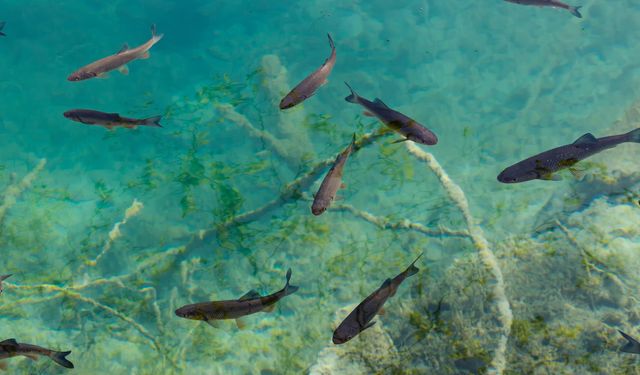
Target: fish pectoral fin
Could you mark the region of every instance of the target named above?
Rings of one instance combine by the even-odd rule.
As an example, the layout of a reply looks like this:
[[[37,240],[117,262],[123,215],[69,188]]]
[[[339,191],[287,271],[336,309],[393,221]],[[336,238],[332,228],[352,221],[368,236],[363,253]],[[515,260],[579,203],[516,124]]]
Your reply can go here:
[[[218,321],[217,320],[203,319],[203,323],[204,322],[210,326],[216,328],[220,328],[220,325]]]
[[[114,128],[114,126],[112,125],[105,125],[104,127],[109,130],[113,130]]]
[[[385,315],[386,313],[386,311],[384,307],[383,307],[378,311],[378,315]]]
[[[128,49],[129,51],[129,47],[127,43],[126,42],[116,54],[120,54],[127,51]]]
[[[541,181],[542,180],[553,181],[558,181],[562,180],[562,177],[559,176],[551,173],[547,173],[540,176]]]
[[[237,324],[238,329],[242,330],[246,328],[246,324],[247,325],[245,320],[241,318],[238,318],[234,321],[236,321],[236,326]]]
[[[135,125],[124,125],[125,128],[130,129],[135,129],[138,127]]]
[[[0,362],[0,370],[4,371],[8,371],[7,370],[8,367],[6,362]]]
[[[267,313],[272,312],[275,310],[276,304],[271,304],[273,305],[270,305],[264,308],[262,311]]]
[[[375,117],[375,116],[372,112],[366,111],[364,111],[363,114],[364,116],[371,117]]]
[[[32,360],[33,361],[38,361],[38,356],[34,354],[23,354],[23,356],[28,358]]]
[[[391,142],[391,144],[401,143],[402,142],[409,141],[409,139],[407,138],[402,138],[404,139],[399,139],[395,141]]]
[[[129,70],[127,65],[123,65],[118,68],[118,70],[119,72],[124,75],[128,75],[129,74]]]
[[[569,168],[569,170],[576,179],[581,180],[584,176],[584,170],[582,170],[575,168]]]
[[[375,320],[374,322],[370,322],[363,328],[361,332],[362,332],[368,329],[369,328],[370,328],[376,324]]]
[[[342,189],[344,189],[348,186],[344,183],[341,183],[340,188]]]
[[[260,293],[259,293],[254,289],[252,289],[238,299],[241,300],[246,300],[250,299],[259,298],[261,297]]]
[[[139,59],[148,59],[150,57],[150,53],[147,51],[145,52],[144,53],[140,55]]]

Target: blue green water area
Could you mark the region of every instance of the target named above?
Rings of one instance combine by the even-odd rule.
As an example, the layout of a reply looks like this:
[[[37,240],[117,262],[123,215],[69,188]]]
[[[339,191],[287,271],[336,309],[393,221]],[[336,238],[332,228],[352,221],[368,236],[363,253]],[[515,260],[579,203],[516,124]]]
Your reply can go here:
[[[368,1],[160,0],[132,1],[5,1],[0,6],[0,20],[7,22],[0,43],[0,185],[0,274],[13,273],[0,297],[0,337],[72,352],[69,357],[79,374],[126,374],[442,373],[489,372],[497,341],[490,274],[480,265],[463,216],[431,169],[388,134],[350,156],[335,208],[315,218],[310,211],[311,200],[327,168],[313,169],[346,148],[354,131],[360,138],[382,126],[345,99],[345,80],[367,99],[378,98],[434,130],[440,141],[435,147],[418,146],[432,154],[466,195],[473,216],[499,258],[516,323],[508,342],[506,372],[607,373],[613,365],[635,374],[630,358],[616,353],[616,327],[634,331],[635,303],[607,305],[587,292],[573,291],[535,311],[526,308],[528,299],[555,294],[560,285],[585,286],[577,248],[556,225],[558,220],[600,260],[602,289],[616,276],[632,291],[637,280],[623,276],[625,258],[616,258],[616,268],[598,250],[616,253],[612,244],[621,236],[631,258],[640,240],[633,230],[616,229],[605,242],[588,237],[597,232],[601,211],[631,216],[636,192],[633,167],[607,165],[608,160],[638,160],[637,145],[620,145],[609,158],[596,159],[600,182],[578,181],[568,173],[559,181],[503,185],[495,179],[503,168],[538,152],[571,142],[588,131],[599,137],[633,129],[640,89],[639,4],[630,0],[582,1],[582,20],[560,9],[521,6],[503,1],[372,0]],[[264,295],[281,289],[289,267],[300,290],[279,303],[275,312],[248,317],[246,329],[238,329],[233,321],[216,328],[174,316],[176,307],[200,301],[238,298],[254,287]],[[331,342],[332,331],[348,311],[388,278],[400,273],[421,252],[420,273],[404,282],[371,336],[337,350]],[[65,78],[77,68],[118,51],[125,42],[134,47],[148,41],[152,23],[164,36],[147,59],[130,62],[128,76],[113,71],[108,78],[69,83]],[[329,56],[328,33],[335,39],[338,60],[327,84],[302,105],[283,113],[276,106],[282,96]],[[73,108],[86,108],[138,118],[162,115],[162,128],[106,129],[70,121],[61,115]],[[575,301],[578,311],[606,311],[618,317],[604,322],[595,338],[579,332],[561,357],[548,343],[558,326],[570,338],[580,313],[558,307]],[[69,372],[46,358],[35,362],[25,358],[7,360],[11,374],[53,374]],[[514,265],[529,270],[539,284],[535,294],[523,287],[527,282]],[[420,230],[375,225],[412,222],[423,225]],[[483,301],[454,299],[471,292]],[[545,283],[544,270],[562,275]],[[552,264],[538,255],[554,253]],[[600,353],[586,361],[582,351]],[[366,342],[382,344],[372,353]],[[607,205],[627,207],[619,212]]]

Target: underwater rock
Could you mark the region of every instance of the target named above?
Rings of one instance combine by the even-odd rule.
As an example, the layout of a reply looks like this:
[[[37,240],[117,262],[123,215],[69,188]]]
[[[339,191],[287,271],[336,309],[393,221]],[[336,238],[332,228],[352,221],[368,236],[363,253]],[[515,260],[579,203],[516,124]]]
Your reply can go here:
[[[309,375],[352,375],[378,373],[387,373],[392,369],[399,366],[398,353],[392,340],[385,330],[381,319],[377,316],[375,325],[368,329],[353,340],[346,344],[337,346],[333,344],[323,349],[318,355],[317,361],[309,370]],[[353,304],[339,310],[335,317],[334,326],[338,326],[342,320],[355,308],[357,304]]]

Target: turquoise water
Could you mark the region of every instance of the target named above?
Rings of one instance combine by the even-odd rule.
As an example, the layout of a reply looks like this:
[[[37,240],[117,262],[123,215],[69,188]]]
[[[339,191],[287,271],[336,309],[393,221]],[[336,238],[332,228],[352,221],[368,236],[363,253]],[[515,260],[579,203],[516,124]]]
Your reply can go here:
[[[12,273],[0,298],[0,336],[67,352],[79,374],[344,374],[393,373],[436,374],[491,373],[579,374],[638,373],[634,355],[617,351],[624,342],[616,329],[640,337],[637,266],[640,247],[637,169],[640,148],[628,143],[590,159],[583,180],[562,173],[563,180],[502,185],[495,178],[504,167],[545,150],[571,142],[589,131],[598,137],[630,131],[640,124],[639,5],[631,0],[609,2],[583,1],[582,20],[562,10],[521,6],[501,1],[204,1],[35,1],[4,1],[0,14],[7,36],[0,39],[0,156],[0,274]],[[311,200],[328,168],[326,163],[347,146],[354,131],[360,138],[381,126],[345,100],[345,80],[366,98],[377,98],[431,128],[440,138],[436,147],[416,146],[431,154],[464,195],[464,199],[406,144],[391,144],[395,136],[383,136],[351,156],[345,168],[340,200],[322,216],[310,215]],[[218,328],[176,317],[173,310],[188,303],[238,298],[253,288],[264,294],[281,289],[289,266],[299,291],[279,302],[275,311],[248,316],[244,330],[231,321]],[[388,278],[399,274],[420,252],[419,273],[405,281],[373,327],[342,347],[331,344],[332,331],[351,309]],[[69,83],[65,78],[79,67],[118,51],[125,42],[134,47],[148,41],[152,23],[165,37],[151,49],[151,58],[130,63],[128,76],[113,71],[108,78]],[[276,106],[284,94],[330,56],[326,33],[335,39],[338,60],[327,84],[302,105],[282,113]],[[70,121],[61,114],[72,108],[87,108],[139,118],[163,114],[163,128],[106,129]],[[35,363],[24,357],[6,360],[11,374],[55,374],[69,371],[44,358]],[[461,211],[459,202],[468,202],[471,221]],[[504,300],[514,319],[504,316]],[[487,249],[497,258],[493,268]],[[505,281],[496,283],[496,268]]]

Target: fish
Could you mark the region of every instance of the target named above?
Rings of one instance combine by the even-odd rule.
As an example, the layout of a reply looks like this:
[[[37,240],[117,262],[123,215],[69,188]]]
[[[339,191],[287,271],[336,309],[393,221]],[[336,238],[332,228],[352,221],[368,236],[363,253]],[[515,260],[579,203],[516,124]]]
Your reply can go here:
[[[560,180],[560,177],[553,174],[561,169],[569,168],[574,174],[578,174],[573,166],[580,161],[585,159],[604,150],[609,149],[626,142],[640,143],[640,127],[627,133],[599,138],[594,137],[591,133],[584,134],[571,144],[558,147],[541,153],[519,162],[503,170],[497,177],[498,181],[504,183],[519,183],[537,179],[546,180]]]
[[[3,32],[1,31],[3,30],[6,23],[5,21],[1,21],[0,24],[0,36],[5,36],[7,35]]]
[[[309,75],[290,91],[280,102],[279,107],[282,110],[291,108],[301,103],[315,94],[317,90],[328,82],[327,79],[334,67],[336,62],[336,49],[332,38],[330,34],[327,34],[329,40],[329,44],[331,48],[331,54],[319,68]]]
[[[409,266],[409,267],[392,279],[386,279],[381,286],[362,301],[340,324],[334,331],[332,341],[337,345],[345,343],[375,324],[372,320],[381,310],[388,299],[396,294],[397,289],[405,279],[419,272],[415,264],[422,255],[421,253]]]
[[[83,67],[80,68],[68,76],[67,81],[80,81],[96,77],[105,78],[108,72],[118,69],[123,74],[128,75],[128,70],[127,63],[139,59],[145,59],[149,58],[149,50],[159,41],[163,38],[163,34],[158,35],[156,32],[156,26],[152,25],[151,29],[152,35],[151,39],[142,45],[135,48],[131,48],[126,44],[114,55],[108,56]]]
[[[640,354],[640,343],[636,340],[627,334],[623,332],[620,330],[617,331],[628,341],[620,350],[620,351],[634,354]]]
[[[579,18],[583,18],[579,10],[583,6],[571,6],[558,0],[505,0],[505,1],[517,4],[526,5],[531,5],[543,7],[545,6],[559,8],[568,10],[571,14]]]
[[[0,294],[2,294],[4,289],[3,288],[2,282],[11,276],[13,275],[11,274],[6,274],[8,275],[4,275],[0,276]]]
[[[62,352],[44,348],[39,346],[17,342],[14,338],[12,338],[0,342],[0,360],[20,356],[24,356],[37,362],[39,356],[45,356],[50,358],[59,365],[70,369],[74,368],[74,364],[65,358],[72,352],[70,351],[66,351]],[[6,362],[0,362],[0,369],[6,370],[7,366]]]
[[[178,308],[175,312],[176,316],[187,319],[203,321],[208,324],[215,327],[217,320],[235,319],[239,329],[244,325],[240,319],[245,316],[260,312],[272,312],[275,308],[275,304],[283,298],[296,292],[300,287],[290,285],[290,281],[292,270],[289,268],[286,274],[286,283],[283,289],[270,295],[265,296],[261,296],[256,290],[252,289],[237,300],[214,301],[191,304]]]
[[[327,210],[335,198],[338,190],[342,185],[342,178],[344,166],[356,144],[356,137],[354,132],[352,141],[346,149],[338,155],[333,165],[323,180],[319,189],[315,195],[311,210],[314,215],[318,216]]]
[[[102,126],[108,129],[112,129],[115,127],[123,127],[131,129],[134,129],[139,126],[163,127],[159,122],[162,116],[159,115],[143,119],[137,119],[122,117],[117,113],[108,113],[86,109],[74,109],[64,112],[63,116],[71,120],[85,124]]]
[[[426,145],[433,145],[437,144],[438,140],[437,136],[431,131],[419,123],[403,114],[394,110],[389,107],[379,98],[375,98],[373,102],[359,96],[347,82],[344,83],[352,93],[344,99],[348,102],[358,104],[365,108],[365,115],[370,116],[374,116],[391,129],[405,137],[392,143],[397,143],[407,141],[411,141]]]

